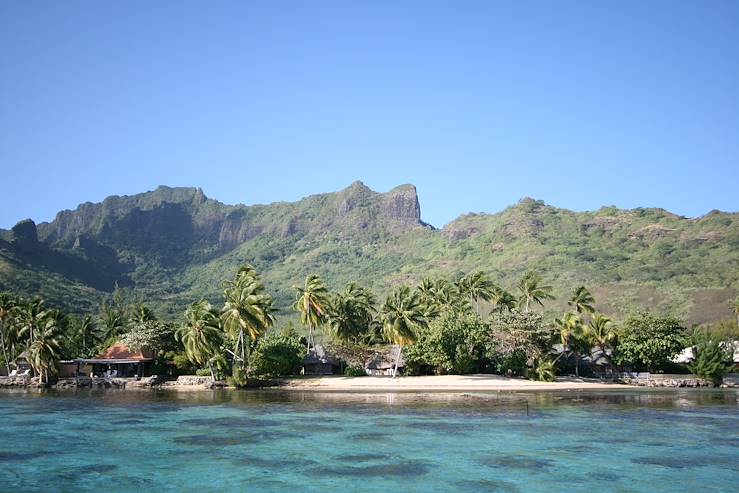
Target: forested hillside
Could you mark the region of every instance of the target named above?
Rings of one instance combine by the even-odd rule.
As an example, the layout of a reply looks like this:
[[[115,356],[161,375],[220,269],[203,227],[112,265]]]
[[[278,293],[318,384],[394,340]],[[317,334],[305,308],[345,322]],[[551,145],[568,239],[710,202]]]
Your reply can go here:
[[[186,305],[203,296],[217,304],[221,298],[221,285],[242,263],[254,263],[284,313],[288,314],[295,286],[310,273],[320,274],[334,290],[353,280],[383,296],[394,284],[419,282],[424,276],[453,278],[471,270],[486,270],[497,283],[510,289],[526,270],[538,270],[560,298],[547,306],[552,312],[565,306],[565,296],[578,284],[589,286],[599,303],[599,309],[617,317],[640,308],[675,314],[689,324],[731,318],[729,303],[739,292],[739,214],[713,211],[699,218],[683,218],[661,209],[622,210],[608,206],[593,212],[573,212],[527,198],[497,214],[466,214],[438,230],[423,222],[415,187],[405,184],[385,193],[374,192],[358,181],[342,191],[307,197],[297,202],[247,206],[227,205],[206,197],[200,189],[163,187],[134,196],[112,196],[99,203],[84,203],[73,211],[61,211],[50,224],[23,220],[10,231],[0,230],[0,290],[11,290],[26,296],[38,295],[71,311],[93,310],[118,286],[130,289],[161,316],[180,316]]]

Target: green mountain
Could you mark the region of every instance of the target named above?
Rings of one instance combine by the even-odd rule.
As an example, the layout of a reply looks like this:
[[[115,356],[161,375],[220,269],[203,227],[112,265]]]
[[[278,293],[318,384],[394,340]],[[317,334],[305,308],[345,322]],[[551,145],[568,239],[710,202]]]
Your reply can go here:
[[[0,290],[12,290],[27,296],[38,295],[71,311],[94,310],[116,285],[131,288],[162,316],[179,316],[186,304],[203,297],[219,303],[222,283],[245,261],[255,264],[281,308],[289,312],[295,286],[309,273],[319,273],[334,290],[354,280],[384,295],[393,284],[418,282],[423,276],[454,276],[476,269],[487,270],[498,283],[511,289],[525,270],[536,269],[554,286],[559,299],[546,307],[553,312],[564,307],[567,294],[577,285],[584,284],[593,291],[601,309],[618,317],[641,307],[674,314],[691,323],[730,318],[729,301],[739,293],[739,214],[713,211],[699,218],[684,218],[661,209],[622,210],[608,206],[593,212],[573,212],[527,198],[497,214],[466,214],[438,230],[423,222],[415,187],[406,184],[384,193],[374,192],[358,181],[342,191],[311,196],[294,203],[279,202],[267,205],[227,205],[206,197],[200,189],[159,187],[154,191],[131,196],[112,196],[99,203],[84,203],[73,211],[61,211],[52,222],[37,224],[30,220],[21,221],[10,231],[0,230]]]

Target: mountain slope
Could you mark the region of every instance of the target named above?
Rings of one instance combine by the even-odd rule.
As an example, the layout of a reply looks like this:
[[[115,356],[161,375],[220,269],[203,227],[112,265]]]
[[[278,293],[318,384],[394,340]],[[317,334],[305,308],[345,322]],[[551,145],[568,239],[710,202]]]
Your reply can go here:
[[[538,269],[555,287],[560,300],[550,306],[551,310],[564,307],[564,296],[581,282],[592,288],[604,311],[617,315],[642,307],[674,313],[693,323],[730,317],[728,304],[739,288],[739,214],[714,211],[698,219],[683,218],[660,209],[620,210],[610,206],[594,212],[571,212],[528,198],[497,214],[465,214],[438,231],[423,222],[415,187],[405,184],[386,193],[374,192],[358,181],[342,191],[311,196],[296,202],[249,206],[224,204],[206,197],[200,189],[159,187],[156,191],[131,196],[109,197],[99,204],[85,203],[73,211],[61,211],[51,223],[20,222],[12,231],[0,231],[0,289],[13,289],[27,295],[39,294],[74,311],[92,308],[117,285],[135,288],[161,315],[178,316],[186,304],[202,296],[218,302],[221,283],[243,262],[255,263],[282,309],[289,309],[293,286],[311,272],[320,273],[335,290],[354,280],[385,294],[390,286],[403,282],[415,283],[425,276],[454,276],[473,269],[489,271],[498,283],[510,288],[526,269]]]

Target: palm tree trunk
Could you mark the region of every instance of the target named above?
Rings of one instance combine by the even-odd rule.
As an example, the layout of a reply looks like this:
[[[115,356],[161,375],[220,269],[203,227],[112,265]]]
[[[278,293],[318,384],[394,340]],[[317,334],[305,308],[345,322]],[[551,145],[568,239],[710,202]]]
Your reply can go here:
[[[401,356],[402,349],[402,345],[399,344],[399,348],[393,372],[393,374],[392,378],[395,378],[397,374],[398,364],[399,366],[399,360]]]
[[[249,370],[248,362],[250,361],[251,343],[251,338],[249,338],[249,344],[246,344],[246,340],[241,344],[245,344],[245,351],[244,368],[245,374],[247,374]]]
[[[241,349],[242,367],[245,367],[246,363],[245,354],[245,349],[244,344],[245,346],[244,333],[242,328],[240,331],[239,340],[241,345]]]
[[[575,363],[576,377],[579,377],[579,354],[576,350],[574,353],[575,357]]]
[[[2,346],[3,356],[4,359],[7,372],[6,374],[9,375],[10,373],[10,368],[9,361],[7,356],[7,352],[5,344],[4,331],[4,323],[1,329],[0,327],[0,345]]]
[[[313,324],[309,324],[309,332],[307,344],[307,353],[310,354],[311,350],[311,348],[315,349],[315,345],[313,332],[314,332],[313,328]]]
[[[213,361],[209,360],[208,364],[211,375],[212,381],[212,383],[215,383],[216,380],[215,375],[213,368],[212,362]]]

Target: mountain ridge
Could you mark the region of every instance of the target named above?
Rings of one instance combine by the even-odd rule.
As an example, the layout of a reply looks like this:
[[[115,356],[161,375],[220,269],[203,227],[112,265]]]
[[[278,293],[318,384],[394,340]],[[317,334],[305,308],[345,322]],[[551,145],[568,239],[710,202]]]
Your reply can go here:
[[[40,294],[66,307],[94,306],[117,285],[134,288],[162,313],[177,316],[188,302],[203,296],[216,302],[221,282],[242,262],[252,262],[260,269],[282,308],[290,306],[291,287],[312,271],[323,275],[336,290],[349,280],[362,280],[382,294],[393,284],[417,281],[425,275],[455,276],[473,269],[483,269],[509,288],[526,269],[537,269],[558,283],[559,296],[581,282],[592,287],[615,314],[637,307],[673,311],[691,321],[704,321],[727,316],[726,300],[737,292],[739,265],[739,214],[714,211],[690,219],[659,208],[620,209],[608,205],[593,211],[570,211],[527,197],[497,213],[464,213],[438,230],[423,221],[416,186],[404,183],[386,192],[375,192],[358,180],[340,191],[307,196],[298,201],[248,205],[229,205],[207,197],[200,187],[160,187],[142,194],[111,196],[98,203],[84,202],[73,210],[60,211],[50,222],[21,221],[10,230],[0,230],[0,289],[13,289],[27,295]]]

